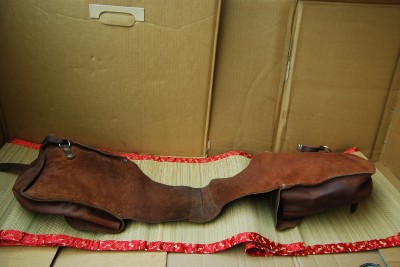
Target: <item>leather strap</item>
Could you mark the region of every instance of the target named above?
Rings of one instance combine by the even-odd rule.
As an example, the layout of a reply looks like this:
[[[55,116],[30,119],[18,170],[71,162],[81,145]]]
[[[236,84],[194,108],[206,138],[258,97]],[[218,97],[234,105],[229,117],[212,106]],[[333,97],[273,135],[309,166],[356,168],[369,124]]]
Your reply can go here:
[[[56,144],[60,145],[67,142],[68,140],[55,137],[51,136],[47,136],[42,142],[43,145],[50,144]]]
[[[28,168],[29,164],[15,163],[0,163],[0,171],[9,172],[21,172],[27,168]]]
[[[19,173],[23,171],[29,167],[30,165],[31,164],[15,163],[0,163],[0,171],[5,172],[10,172]],[[49,136],[45,138],[42,143],[45,144],[49,143],[58,144],[62,144],[66,140]]]
[[[298,144],[297,149],[297,151],[302,152],[331,152],[331,149],[327,146],[319,146],[315,147],[311,146],[307,146],[302,144]]]

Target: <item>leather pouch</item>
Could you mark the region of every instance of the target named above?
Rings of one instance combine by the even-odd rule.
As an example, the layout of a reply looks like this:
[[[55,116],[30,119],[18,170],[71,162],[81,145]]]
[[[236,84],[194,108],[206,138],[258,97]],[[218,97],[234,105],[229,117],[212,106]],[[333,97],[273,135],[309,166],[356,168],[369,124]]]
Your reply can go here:
[[[346,176],[337,177],[317,185],[308,186],[306,185],[298,185],[288,188],[283,188],[273,191],[271,195],[272,203],[275,215],[276,229],[283,230],[297,226],[303,217],[312,215],[332,210],[349,204],[351,213],[355,212],[357,207],[358,202],[365,200],[372,193],[372,180],[370,174],[354,174]]]
[[[186,186],[171,186],[157,183],[144,174],[136,164],[123,157],[94,149],[68,140],[49,137],[42,144],[38,158],[21,172],[13,187],[13,193],[22,206],[33,212],[65,216],[68,223],[76,229],[103,232],[117,233],[124,230],[126,219],[149,223],[156,223],[180,220],[187,220],[197,223],[209,222],[218,216],[226,204],[242,197],[251,195],[272,193],[277,217],[277,229],[284,229],[289,221],[291,226],[297,225],[301,217],[329,210],[345,204],[353,204],[364,199],[370,194],[372,187],[371,176],[375,171],[373,163],[356,156],[340,153],[277,153],[265,152],[255,156],[244,170],[233,177],[213,179],[208,185],[202,188],[194,188]],[[13,166],[0,164],[0,170],[12,170]]]

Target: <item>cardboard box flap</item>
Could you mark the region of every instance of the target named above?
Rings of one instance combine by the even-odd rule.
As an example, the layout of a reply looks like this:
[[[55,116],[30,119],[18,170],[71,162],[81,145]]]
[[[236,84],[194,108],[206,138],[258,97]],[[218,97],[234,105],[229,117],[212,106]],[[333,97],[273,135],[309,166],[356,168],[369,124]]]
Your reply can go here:
[[[89,0],[79,1],[43,0],[31,2],[18,2],[5,0],[0,3],[0,37],[2,41],[0,47],[0,77],[3,82],[0,89],[1,103],[9,136],[39,142],[47,135],[54,134],[106,149],[166,155],[200,156],[205,154],[205,149],[211,77],[213,69],[214,46],[219,10],[219,0],[151,1],[98,0],[97,4],[141,7],[145,8],[145,22],[135,22],[134,27],[123,27],[104,25],[97,19],[89,18]]]
[[[5,130],[2,124],[1,119],[0,120],[0,148],[6,141],[6,139]]]
[[[391,124],[390,124],[387,138],[385,144],[381,159],[384,164],[396,175],[398,180],[400,180],[400,166],[399,162],[400,146],[400,99],[398,99],[397,105],[393,111],[392,110],[393,114]]]
[[[17,267],[23,266],[42,267],[48,267],[52,266],[53,259],[56,255],[58,248],[52,247],[0,247],[0,266]]]
[[[60,252],[57,256],[54,261],[53,267],[58,267],[81,266],[83,261],[86,267],[104,267],[108,266],[131,267],[138,267],[147,266],[162,267],[166,267],[167,256],[167,252],[151,252],[135,251],[121,252],[107,251],[103,252],[95,251],[88,251],[66,248],[62,248]]]
[[[167,263],[167,267],[181,267],[190,265],[192,267],[199,267],[218,266],[222,267],[229,266],[245,266],[249,267],[268,266],[284,267],[299,266],[315,267],[324,266],[359,266],[367,262],[379,264],[382,266],[386,266],[380,255],[377,251],[354,253],[335,255],[320,255],[293,257],[281,257],[277,256],[271,257],[250,257],[243,254],[243,246],[237,246],[221,253],[206,255],[195,255],[173,254],[168,254]]]
[[[255,1],[239,0],[223,1],[221,11],[221,18],[213,93],[211,121],[209,138],[211,148],[208,154],[216,154],[236,149],[252,153],[272,149],[274,130],[277,117],[287,58],[291,29],[292,19],[296,3],[292,0],[261,0]]]
[[[285,151],[292,150],[299,143],[314,145],[328,145],[338,151],[343,150],[351,146],[356,146],[369,157],[374,146],[392,82],[394,72],[397,64],[400,42],[400,6],[378,5],[363,5],[335,3],[300,2],[298,6],[289,79],[286,84],[283,103],[276,140],[277,148]]]

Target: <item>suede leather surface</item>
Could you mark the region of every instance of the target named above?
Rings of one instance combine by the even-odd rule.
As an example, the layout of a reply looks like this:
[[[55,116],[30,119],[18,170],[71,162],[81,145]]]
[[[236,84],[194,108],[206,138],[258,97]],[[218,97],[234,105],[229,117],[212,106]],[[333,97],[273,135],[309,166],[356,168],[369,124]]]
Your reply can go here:
[[[62,148],[53,144],[44,144],[38,158],[27,170],[20,175],[14,186],[14,193],[21,204],[31,211],[62,215],[66,216],[69,224],[78,229],[96,231],[118,232],[123,230],[125,219],[151,223],[180,220],[187,220],[203,224],[214,219],[226,204],[244,196],[270,192],[278,189],[284,190],[297,186],[314,186],[336,178],[347,176],[357,177],[363,174],[369,176],[375,171],[373,163],[356,156],[346,154],[326,153],[275,153],[265,152],[254,157],[247,168],[233,177],[212,180],[205,188],[193,188],[185,186],[170,186],[155,182],[145,175],[136,164],[124,158],[99,151],[72,142],[71,151],[76,157],[68,160]],[[355,196],[354,201],[363,200]]]

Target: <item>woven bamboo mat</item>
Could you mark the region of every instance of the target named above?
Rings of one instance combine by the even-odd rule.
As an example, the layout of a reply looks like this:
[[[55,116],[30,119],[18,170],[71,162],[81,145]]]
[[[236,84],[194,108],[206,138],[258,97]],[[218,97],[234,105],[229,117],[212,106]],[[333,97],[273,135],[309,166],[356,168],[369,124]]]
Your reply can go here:
[[[4,172],[0,173],[0,245],[63,246],[94,250],[135,250],[164,251],[190,253],[211,253],[224,250],[244,242],[247,253],[253,255],[304,255],[369,250],[400,245],[400,194],[379,171],[373,176],[374,188],[371,198],[359,204],[358,212],[349,214],[349,206],[330,212],[305,218],[299,227],[278,233],[274,227],[273,214],[265,195],[246,197],[228,205],[217,219],[209,223],[199,224],[184,222],[174,222],[155,224],[149,224],[132,221],[128,223],[126,230],[119,234],[106,234],[78,231],[70,227],[61,216],[33,214],[21,207],[12,194],[11,189],[17,175]],[[247,166],[250,159],[241,155],[233,155],[205,163],[183,163],[148,160],[133,160],[147,175],[158,182],[173,185],[184,185],[203,188],[211,179],[229,177],[239,172]],[[6,144],[0,150],[0,162],[16,162],[29,163],[36,158],[38,150],[14,144]]]

